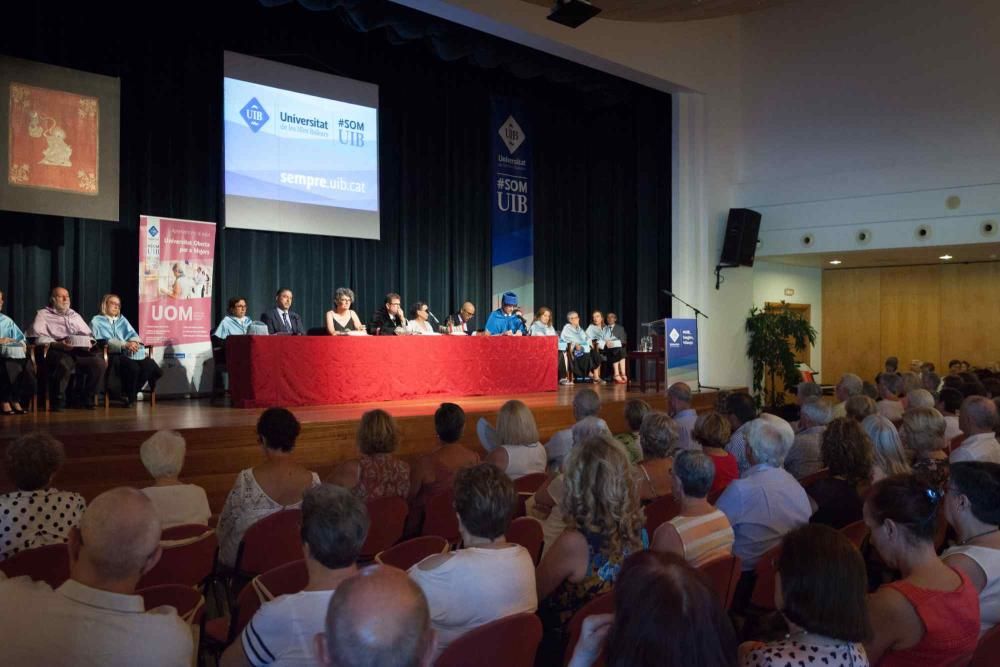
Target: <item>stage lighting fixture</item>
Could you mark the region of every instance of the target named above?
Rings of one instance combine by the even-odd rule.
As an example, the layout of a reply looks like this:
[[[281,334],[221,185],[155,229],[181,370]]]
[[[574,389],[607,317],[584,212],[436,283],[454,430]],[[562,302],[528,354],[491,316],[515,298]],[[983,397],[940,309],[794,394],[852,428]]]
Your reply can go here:
[[[555,0],[553,9],[547,18],[552,21],[575,29],[601,12],[601,9],[592,5],[588,0]]]

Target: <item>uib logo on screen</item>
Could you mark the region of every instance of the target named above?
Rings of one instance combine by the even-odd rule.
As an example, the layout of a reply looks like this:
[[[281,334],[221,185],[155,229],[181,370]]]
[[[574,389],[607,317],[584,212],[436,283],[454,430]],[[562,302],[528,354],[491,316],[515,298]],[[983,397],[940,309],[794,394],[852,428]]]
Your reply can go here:
[[[255,96],[240,111],[241,116],[253,132],[256,133],[266,124],[270,117],[259,102]]]

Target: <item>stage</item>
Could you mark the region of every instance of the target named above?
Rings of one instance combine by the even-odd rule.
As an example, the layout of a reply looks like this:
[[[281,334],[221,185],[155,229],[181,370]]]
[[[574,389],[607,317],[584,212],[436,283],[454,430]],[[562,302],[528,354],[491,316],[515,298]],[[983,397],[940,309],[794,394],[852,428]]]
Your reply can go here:
[[[17,435],[35,430],[47,431],[65,443],[67,460],[52,486],[78,492],[88,499],[118,484],[140,487],[152,484],[138,457],[139,444],[158,429],[180,430],[187,442],[187,457],[181,480],[205,487],[214,513],[220,511],[237,472],[258,463],[261,457],[254,427],[261,410],[214,406],[208,399],[159,400],[155,408],[142,401],[135,408],[101,407],[94,411],[70,410],[62,412],[0,417],[0,450]],[[513,397],[523,401],[533,410],[542,441],[573,422],[572,403],[575,393],[588,385],[580,384],[548,392],[503,396],[436,396],[413,400],[290,408],[303,424],[296,450],[296,459],[325,478],[337,463],[357,456],[354,442],[357,419],[367,410],[381,407],[398,419],[403,434],[398,455],[411,460],[435,447],[436,441],[432,415],[441,402],[457,402],[468,413],[463,445],[479,450],[474,424],[482,415],[492,420],[502,404]],[[602,399],[601,415],[615,433],[626,430],[623,415],[624,402],[630,398],[643,398],[655,409],[666,409],[665,393],[627,391],[625,385],[604,385],[595,387]],[[708,391],[695,395],[695,406],[700,412],[714,408],[720,394]],[[0,471],[0,490],[11,490],[4,472]]]

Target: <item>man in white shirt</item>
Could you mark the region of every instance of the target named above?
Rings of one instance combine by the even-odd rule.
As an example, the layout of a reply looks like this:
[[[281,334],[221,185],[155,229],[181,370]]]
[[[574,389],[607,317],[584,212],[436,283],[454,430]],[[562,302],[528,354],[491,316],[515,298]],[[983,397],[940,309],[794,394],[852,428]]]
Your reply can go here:
[[[832,418],[834,419],[847,416],[845,404],[847,400],[853,396],[862,395],[864,386],[864,383],[860,377],[852,373],[847,373],[842,376],[835,389],[835,396],[838,402],[833,407]]]
[[[435,644],[435,635],[431,625],[427,600],[419,587],[400,569],[378,565],[367,568],[357,575],[343,582],[331,600],[326,617],[325,632],[316,638],[319,665],[334,667],[368,667],[376,664],[382,667],[427,667],[431,665]]]
[[[960,431],[967,436],[960,446],[951,452],[950,463],[973,461],[1000,463],[1000,444],[996,439],[994,431],[997,421],[997,408],[992,400],[981,396],[970,396],[963,401],[959,414]]]
[[[154,567],[161,557],[159,520],[149,499],[135,489],[117,488],[99,495],[87,508],[79,527],[71,530],[68,546],[71,578],[54,591],[45,584],[20,577],[0,583],[0,648],[4,665],[71,665],[75,667],[104,666],[184,667],[191,664],[194,650],[191,632],[172,607],[162,607],[146,612],[142,598],[134,594],[136,584],[143,575]]]
[[[365,505],[347,489],[329,484],[323,484],[305,491],[302,504],[302,527],[303,551],[308,572],[308,584],[302,592],[277,597],[260,608],[243,631],[239,641],[229,646],[221,658],[220,667],[260,667],[267,665],[286,667],[314,665],[318,658],[315,652],[315,637],[322,632],[327,608],[335,590],[343,581],[357,574],[356,560],[367,536],[369,519]]]
[[[678,429],[678,448],[682,450],[701,449],[700,445],[693,439],[692,435],[697,417],[697,412],[691,408],[691,388],[685,383],[679,382],[671,385],[668,389],[668,399],[669,413],[677,425]]]
[[[905,410],[905,407],[899,397],[903,386],[903,379],[898,375],[891,373],[884,373],[879,376],[878,389],[882,400],[877,402],[877,413],[893,422],[898,422],[902,417]]]
[[[796,434],[791,448],[786,456],[784,463],[784,468],[797,479],[801,479],[818,471],[825,467],[821,453],[822,437],[827,425],[831,420],[831,407],[820,400],[816,399],[802,405],[800,409],[800,418],[798,422],[800,429]]]

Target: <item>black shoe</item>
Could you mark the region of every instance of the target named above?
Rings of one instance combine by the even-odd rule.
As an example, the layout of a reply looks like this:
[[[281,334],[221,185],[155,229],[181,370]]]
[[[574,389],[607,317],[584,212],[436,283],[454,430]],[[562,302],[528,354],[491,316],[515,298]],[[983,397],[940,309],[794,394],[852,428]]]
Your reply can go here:
[[[50,405],[50,412],[61,412],[65,410],[65,404],[61,401],[53,401]]]
[[[127,397],[122,397],[120,401],[120,403],[121,407],[126,408],[130,408],[132,405],[132,401]]]
[[[18,413],[13,410],[2,410],[1,412],[0,410],[0,415],[7,416],[14,415]]]

